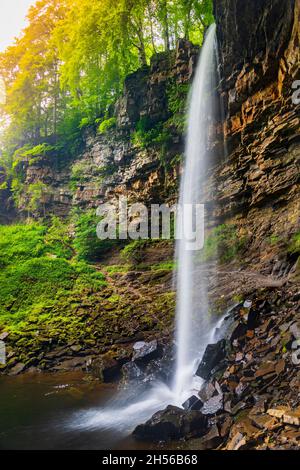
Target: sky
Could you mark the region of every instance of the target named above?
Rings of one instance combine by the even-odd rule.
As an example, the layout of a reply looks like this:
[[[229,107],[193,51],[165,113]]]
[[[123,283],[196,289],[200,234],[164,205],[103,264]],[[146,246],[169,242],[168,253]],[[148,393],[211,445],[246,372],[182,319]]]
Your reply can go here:
[[[36,3],[36,0],[0,0],[0,52],[4,51],[6,47],[10,45],[13,42],[14,38],[18,36],[26,24],[26,15],[30,6]]]

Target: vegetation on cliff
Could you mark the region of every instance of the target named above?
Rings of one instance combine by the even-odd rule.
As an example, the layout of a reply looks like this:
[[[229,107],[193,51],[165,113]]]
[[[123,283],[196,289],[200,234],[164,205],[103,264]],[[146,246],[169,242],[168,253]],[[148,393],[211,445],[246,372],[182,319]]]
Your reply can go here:
[[[135,337],[145,337],[154,333],[158,336],[166,334],[166,329],[170,331],[174,308],[175,294],[167,287],[170,277],[170,267],[172,263],[158,262],[153,264],[144,246],[144,265],[123,264],[123,260],[119,258],[119,264],[110,267],[103,265],[90,265],[84,260],[89,253],[86,249],[86,236],[81,247],[79,239],[69,233],[70,226],[61,222],[58,218],[53,218],[50,227],[35,222],[0,227],[0,332],[5,334],[8,359],[7,364],[0,367],[13,374],[32,367],[55,370],[56,367],[66,370],[85,364],[88,358],[94,358],[111,350],[116,357],[123,354],[122,346],[116,345],[133,341]],[[156,254],[167,252],[165,246],[155,248]],[[80,358],[72,361],[72,356],[80,354]],[[90,250],[93,245],[90,239]]]
[[[120,95],[125,77],[142,66],[147,66],[153,54],[174,49],[177,40],[183,37],[197,43],[201,43],[205,28],[213,21],[211,0],[180,0],[175,2],[171,0],[129,0],[92,2],[88,0],[40,0],[30,10],[28,16],[29,23],[19,38],[0,57],[0,74],[5,80],[7,96],[6,103],[2,110],[3,123],[10,122],[5,132],[2,160],[9,166],[16,159],[15,150],[26,145],[26,151],[37,146],[51,144],[64,158],[80,144],[80,130],[87,125],[96,123],[100,133],[105,132],[115,124],[111,106]]]

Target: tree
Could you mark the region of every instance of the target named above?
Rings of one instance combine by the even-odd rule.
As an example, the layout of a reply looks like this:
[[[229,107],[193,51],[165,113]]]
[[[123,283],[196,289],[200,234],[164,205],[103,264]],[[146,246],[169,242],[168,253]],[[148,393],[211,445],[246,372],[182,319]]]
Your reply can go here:
[[[111,106],[121,93],[126,75],[149,63],[151,56],[155,53],[173,49],[178,38],[183,37],[200,44],[206,27],[213,21],[212,8],[212,0],[39,0],[28,12],[28,25],[18,39],[0,57],[0,74],[6,83],[7,99],[1,110],[2,118],[9,123],[4,133],[3,141],[6,155],[12,155],[16,149],[22,147],[26,144],[36,145],[42,142],[58,143],[69,148],[78,140],[80,123],[93,123],[96,118],[110,118]]]

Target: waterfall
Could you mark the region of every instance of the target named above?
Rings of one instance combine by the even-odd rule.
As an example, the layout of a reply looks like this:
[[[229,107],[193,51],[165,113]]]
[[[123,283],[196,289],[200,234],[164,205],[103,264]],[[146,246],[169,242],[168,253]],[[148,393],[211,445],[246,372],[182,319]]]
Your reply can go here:
[[[206,280],[201,267],[201,252],[189,250],[187,237],[181,237],[177,242],[176,252],[177,262],[177,297],[176,330],[177,360],[174,387],[175,394],[180,397],[182,392],[191,388],[192,381],[196,363],[207,344],[207,340],[211,327],[210,322]],[[187,204],[197,205],[203,201],[204,179],[210,157],[209,146],[210,137],[209,132],[216,108],[215,90],[217,81],[216,54],[216,26],[211,24],[203,45],[189,99],[188,120],[185,155],[185,162],[180,191],[180,206],[183,207]],[[192,221],[185,218],[184,223],[192,224]]]
[[[194,377],[197,364],[200,360],[207,344],[213,341],[216,329],[210,318],[207,291],[207,283],[202,270],[201,251],[189,251],[188,247],[190,240],[177,237],[176,255],[177,259],[177,306],[176,329],[177,361],[175,374],[173,383],[169,386],[163,383],[154,383],[152,389],[145,391],[140,391],[135,387],[130,393],[121,391],[111,402],[106,409],[98,409],[80,413],[72,419],[71,427],[79,430],[100,427],[104,429],[116,429],[120,432],[128,432],[133,430],[135,426],[151,417],[156,411],[164,409],[169,404],[180,406],[199,384]],[[194,205],[202,202],[207,165],[210,158],[210,142],[213,137],[210,133],[218,107],[218,100],[216,99],[217,69],[216,26],[212,25],[209,29],[202,48],[197,69],[189,99],[188,126],[186,142],[185,161],[185,166],[180,189],[180,205],[190,204]],[[185,223],[190,224],[194,214],[190,214],[191,221],[184,218]],[[131,393],[138,398],[132,399]]]

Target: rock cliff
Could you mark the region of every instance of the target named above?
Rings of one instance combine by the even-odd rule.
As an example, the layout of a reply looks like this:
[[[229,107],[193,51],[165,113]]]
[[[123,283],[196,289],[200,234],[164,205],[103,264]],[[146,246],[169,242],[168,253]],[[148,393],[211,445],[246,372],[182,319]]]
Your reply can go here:
[[[207,181],[206,205],[213,225],[224,223],[236,226],[238,237],[247,243],[248,261],[266,274],[277,274],[291,268],[296,260],[288,259],[283,253],[293,235],[299,231],[299,180],[300,128],[299,105],[293,102],[293,84],[299,77],[299,1],[245,2],[239,0],[216,1],[214,6],[219,47],[221,80],[219,89],[224,105],[223,126],[227,151],[217,152],[216,159],[212,162]],[[25,189],[37,182],[43,182],[48,187],[43,202],[47,212],[65,216],[72,207],[95,208],[101,203],[115,200],[119,195],[126,194],[129,199],[149,203],[174,202],[177,198],[183,148],[182,119],[188,86],[194,71],[199,50],[186,41],[179,41],[176,51],[170,54],[159,54],[153,57],[151,64],[127,77],[122,95],[112,113],[113,118],[111,127],[102,133],[90,127],[83,131],[83,148],[76,159],[61,168],[58,157],[36,159],[30,163],[21,161],[15,170],[22,174],[24,192],[19,209],[24,215],[28,196]],[[209,211],[213,200],[219,201],[213,214]],[[221,138],[216,148],[221,149]],[[279,243],[270,243],[271,238]]]
[[[299,230],[299,207],[300,106],[293,102],[293,84],[300,76],[300,51],[299,47],[300,25],[299,1],[281,1],[245,2],[237,0],[216,1],[214,7],[217,24],[217,32],[220,49],[221,91],[225,105],[225,131],[228,154],[223,162],[213,169],[211,197],[216,197],[219,202],[217,217],[221,220],[235,219],[240,231],[247,236],[248,248],[256,258],[267,261],[271,256],[273,263],[268,269],[273,270],[277,261],[273,249],[269,257],[270,237],[283,241],[288,239]]]

